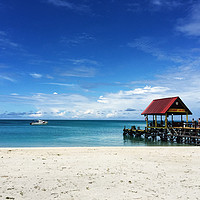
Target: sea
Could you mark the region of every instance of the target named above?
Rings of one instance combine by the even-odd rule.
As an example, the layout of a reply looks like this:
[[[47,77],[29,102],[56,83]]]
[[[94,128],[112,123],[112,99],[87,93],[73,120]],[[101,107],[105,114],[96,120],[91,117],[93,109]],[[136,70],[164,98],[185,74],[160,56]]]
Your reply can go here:
[[[145,128],[146,122],[137,120],[130,121],[122,120],[48,120],[48,125],[37,125],[31,126],[30,124],[31,120],[0,120],[0,147],[88,147],[125,146],[176,146],[179,144],[157,141],[153,141],[143,138],[132,138],[123,136],[123,129],[125,125],[129,129],[134,125],[143,129]]]

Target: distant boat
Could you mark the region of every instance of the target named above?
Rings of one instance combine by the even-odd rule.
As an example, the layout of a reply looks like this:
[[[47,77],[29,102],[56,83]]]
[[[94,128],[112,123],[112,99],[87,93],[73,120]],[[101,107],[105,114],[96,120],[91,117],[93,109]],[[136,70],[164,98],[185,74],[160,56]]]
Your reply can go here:
[[[32,122],[31,121],[30,125],[44,125],[48,123],[47,121],[40,120],[36,120]]]

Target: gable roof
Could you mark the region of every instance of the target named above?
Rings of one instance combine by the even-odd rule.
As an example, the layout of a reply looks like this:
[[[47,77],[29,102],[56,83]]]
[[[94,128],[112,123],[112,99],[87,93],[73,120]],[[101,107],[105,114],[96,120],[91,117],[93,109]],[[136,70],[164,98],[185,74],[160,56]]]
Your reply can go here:
[[[150,115],[161,114],[165,114],[170,108],[177,99],[181,104],[184,109],[185,107],[185,110],[189,113],[187,114],[192,114],[190,110],[187,107],[182,101],[179,97],[169,97],[171,98],[166,98],[153,100],[150,104],[141,114],[144,115],[148,114]]]

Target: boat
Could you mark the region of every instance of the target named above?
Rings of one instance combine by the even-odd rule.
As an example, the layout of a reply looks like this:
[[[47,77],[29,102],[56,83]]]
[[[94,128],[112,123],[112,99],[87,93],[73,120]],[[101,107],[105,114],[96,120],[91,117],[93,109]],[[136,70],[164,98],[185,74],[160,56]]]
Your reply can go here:
[[[47,121],[41,120],[37,120],[33,121],[29,124],[32,125],[44,125],[48,123]]]

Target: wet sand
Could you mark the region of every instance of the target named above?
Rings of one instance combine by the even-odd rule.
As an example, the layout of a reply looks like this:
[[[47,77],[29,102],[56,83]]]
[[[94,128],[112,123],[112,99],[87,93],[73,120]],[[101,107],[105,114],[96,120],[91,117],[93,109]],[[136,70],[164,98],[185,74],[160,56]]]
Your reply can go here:
[[[167,199],[171,200],[178,199],[189,199],[193,200],[200,199],[200,148],[196,147],[100,147],[88,148],[26,148],[14,149],[10,148],[0,149],[0,199],[36,199],[83,200],[106,200],[153,199]]]

